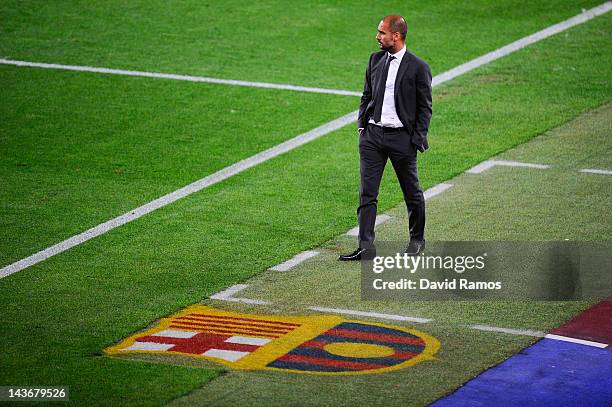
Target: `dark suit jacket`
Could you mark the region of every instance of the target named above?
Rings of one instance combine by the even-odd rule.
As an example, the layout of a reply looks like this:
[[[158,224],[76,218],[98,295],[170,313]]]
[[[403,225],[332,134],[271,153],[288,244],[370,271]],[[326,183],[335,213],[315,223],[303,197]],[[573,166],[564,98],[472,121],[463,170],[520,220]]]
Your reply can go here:
[[[431,84],[432,78],[429,66],[423,61],[407,50],[399,67],[395,83],[395,106],[398,117],[411,136],[412,143],[422,152],[428,148],[427,134],[432,113],[432,95]],[[359,128],[365,128],[374,110],[375,93],[378,89],[377,85],[386,60],[386,50],[371,54],[366,71],[364,89],[359,109],[358,124]]]

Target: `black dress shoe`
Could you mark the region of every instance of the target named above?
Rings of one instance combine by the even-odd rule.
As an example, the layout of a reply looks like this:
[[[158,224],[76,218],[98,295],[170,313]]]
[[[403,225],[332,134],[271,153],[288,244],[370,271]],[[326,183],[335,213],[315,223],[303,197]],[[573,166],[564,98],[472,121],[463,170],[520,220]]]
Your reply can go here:
[[[424,251],[425,245],[425,241],[410,241],[404,253],[410,256],[416,256],[420,254]]]
[[[372,260],[376,255],[376,249],[373,248],[369,249],[361,248],[357,248],[355,251],[349,254],[339,256],[338,260],[343,261],[351,261],[368,260]]]

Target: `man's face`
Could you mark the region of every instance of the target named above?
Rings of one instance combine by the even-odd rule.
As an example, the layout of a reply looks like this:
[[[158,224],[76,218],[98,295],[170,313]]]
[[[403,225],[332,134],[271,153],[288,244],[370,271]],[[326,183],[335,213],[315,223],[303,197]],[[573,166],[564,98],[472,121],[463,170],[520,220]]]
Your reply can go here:
[[[383,20],[379,23],[377,31],[376,39],[379,44],[380,48],[383,50],[389,51],[394,45],[397,37],[397,33],[392,33],[390,29],[390,24]]]

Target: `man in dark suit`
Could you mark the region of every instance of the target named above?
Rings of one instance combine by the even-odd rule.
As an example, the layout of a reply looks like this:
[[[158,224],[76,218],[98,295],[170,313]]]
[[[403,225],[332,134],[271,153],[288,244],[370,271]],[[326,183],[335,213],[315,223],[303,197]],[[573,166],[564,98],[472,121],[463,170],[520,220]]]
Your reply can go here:
[[[417,151],[424,152],[428,147],[427,134],[432,112],[431,70],[426,63],[405,49],[407,27],[404,17],[397,15],[386,16],[380,23],[376,37],[382,51],[371,54],[366,72],[364,89],[359,110],[358,123],[360,162],[360,188],[358,213],[359,223],[359,247],[352,253],[340,256],[339,260],[345,261],[367,259],[375,254],[374,241],[374,230],[377,208],[377,199],[381,180],[386,162],[390,159],[398,179],[408,210],[410,239],[405,253],[416,256],[424,249],[425,205],[423,193],[420,187],[417,172]]]

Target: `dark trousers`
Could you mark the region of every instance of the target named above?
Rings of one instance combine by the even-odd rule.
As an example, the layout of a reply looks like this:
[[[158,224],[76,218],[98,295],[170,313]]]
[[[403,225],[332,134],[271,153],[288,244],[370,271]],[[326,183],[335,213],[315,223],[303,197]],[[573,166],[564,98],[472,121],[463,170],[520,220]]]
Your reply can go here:
[[[415,146],[411,143],[409,133],[403,129],[391,129],[369,124],[360,139],[359,145],[360,157],[360,183],[359,206],[357,211],[359,222],[359,248],[369,248],[373,246],[375,237],[374,228],[377,210],[379,188],[386,162],[390,159],[398,179],[407,208],[409,219],[409,235],[411,240],[424,241],[425,211],[425,203],[423,193],[419,184],[417,170],[417,152]]]

